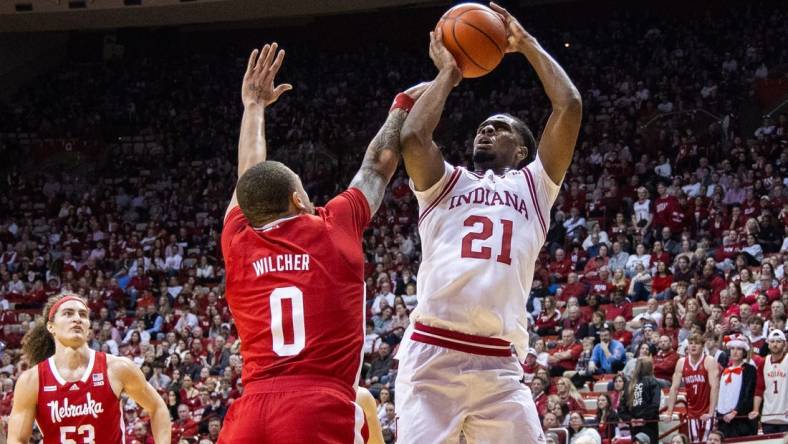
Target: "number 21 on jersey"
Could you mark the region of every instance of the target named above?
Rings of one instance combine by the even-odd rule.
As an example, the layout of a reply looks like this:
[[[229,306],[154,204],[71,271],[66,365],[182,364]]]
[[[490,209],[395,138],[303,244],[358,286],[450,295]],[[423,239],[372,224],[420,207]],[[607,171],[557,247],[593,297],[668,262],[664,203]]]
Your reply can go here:
[[[495,261],[509,265],[511,264],[511,249],[513,222],[507,219],[500,219],[500,229],[489,217],[476,215],[471,215],[464,220],[464,227],[471,227],[471,230],[463,237],[462,241],[461,258],[483,259],[488,260],[492,258],[494,246],[497,250]]]

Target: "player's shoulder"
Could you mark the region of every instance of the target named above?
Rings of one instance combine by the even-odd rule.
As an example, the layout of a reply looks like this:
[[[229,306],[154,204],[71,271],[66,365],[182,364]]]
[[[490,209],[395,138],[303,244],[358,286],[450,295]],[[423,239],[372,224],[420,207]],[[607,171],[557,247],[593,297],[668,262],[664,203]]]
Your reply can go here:
[[[108,373],[122,377],[138,369],[135,363],[126,357],[110,355],[111,354],[105,354],[106,358],[106,362],[107,368]]]
[[[39,380],[39,376],[38,365],[35,365],[22,372],[18,378],[16,383],[16,387],[20,387],[24,389],[36,390],[38,388]]]

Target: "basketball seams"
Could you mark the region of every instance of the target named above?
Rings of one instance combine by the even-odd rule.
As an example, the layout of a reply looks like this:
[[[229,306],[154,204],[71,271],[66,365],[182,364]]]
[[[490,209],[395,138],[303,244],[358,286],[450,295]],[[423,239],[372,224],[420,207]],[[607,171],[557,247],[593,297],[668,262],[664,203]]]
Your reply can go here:
[[[462,67],[465,77],[472,78],[481,76],[491,72],[505,55],[505,49],[501,47],[495,39],[497,37],[506,37],[500,35],[500,31],[492,21],[499,21],[505,29],[505,25],[497,15],[483,7],[473,7],[473,5],[466,5],[466,7],[452,8],[460,10],[449,11],[441,17],[438,23],[438,27],[443,29],[446,43],[451,45],[453,51],[457,52],[458,62],[462,61],[466,66]],[[475,59],[469,52],[479,52],[479,47],[465,49],[457,35],[476,39],[476,45],[483,45],[487,42],[492,45],[492,49],[488,46],[484,51],[497,51],[498,60],[489,60],[488,56],[483,56],[484,62]],[[484,15],[471,14],[469,19],[464,17],[468,12],[483,12]],[[457,22],[470,27],[466,29],[457,30]],[[472,37],[474,32],[484,35],[485,39],[480,39],[476,37]],[[446,29],[444,25],[451,26],[451,33]],[[484,23],[473,23],[472,20],[477,20]],[[487,67],[485,62],[490,62],[491,66]]]
[[[462,23],[475,29],[487,38],[498,50],[501,55],[504,55],[504,51],[491,36],[489,36],[485,30],[483,30],[472,23],[473,22],[462,20],[461,18],[464,14],[472,12],[480,12],[489,15],[494,15],[489,12],[482,9],[478,9],[474,8],[463,11],[459,14],[453,18],[457,21],[461,21]],[[494,16],[495,19],[500,20],[500,17]]]
[[[470,56],[460,43],[460,42],[456,35],[456,25],[457,21],[454,17],[450,25],[452,33],[452,37],[455,41],[456,47],[460,49],[465,56],[467,60],[483,71],[485,72],[489,72],[489,70],[478,63]]]

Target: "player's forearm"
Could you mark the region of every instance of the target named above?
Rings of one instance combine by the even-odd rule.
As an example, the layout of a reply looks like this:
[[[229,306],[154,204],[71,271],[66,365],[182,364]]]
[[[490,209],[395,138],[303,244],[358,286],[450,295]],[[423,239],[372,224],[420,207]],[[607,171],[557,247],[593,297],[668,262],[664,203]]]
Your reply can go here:
[[[371,213],[375,213],[379,207],[385,194],[385,190],[398,165],[400,158],[400,133],[407,114],[403,109],[394,109],[388,116],[384,124],[368,146],[364,159],[358,172],[351,182],[350,186],[360,189],[367,199],[370,206]]]
[[[161,405],[156,407],[154,411],[149,412],[151,419],[151,427],[155,444],[170,444],[171,440],[172,426],[169,412],[162,400]]]
[[[238,176],[239,178],[250,168],[256,164],[266,160],[267,150],[265,138],[264,117],[264,113],[265,107],[259,104],[254,104],[244,107],[240,130],[238,153]]]
[[[709,415],[715,415],[718,399],[719,383],[715,384],[711,382],[710,392]]]
[[[581,96],[577,89],[561,66],[544,50],[535,38],[531,38],[524,41],[520,44],[519,51],[525,56],[536,72],[551,103],[554,109],[561,108],[579,107],[581,104]]]
[[[368,146],[362,163],[362,167],[367,167],[379,174],[386,179],[387,183],[396,171],[400,158],[400,136],[403,125],[408,115],[404,110],[399,108],[391,111],[383,125]]]
[[[453,69],[445,69],[440,71],[435,79],[415,103],[403,125],[401,137],[405,148],[405,141],[414,138],[421,142],[417,145],[427,148],[431,146],[432,135],[439,122],[445,106],[446,100],[459,79],[460,73]],[[411,147],[414,144],[406,144]]]

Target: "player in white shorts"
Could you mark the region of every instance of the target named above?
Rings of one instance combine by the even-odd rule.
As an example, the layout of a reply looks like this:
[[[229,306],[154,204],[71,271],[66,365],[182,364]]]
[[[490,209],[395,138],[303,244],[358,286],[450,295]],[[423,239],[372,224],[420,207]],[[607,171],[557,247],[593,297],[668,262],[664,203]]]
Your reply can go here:
[[[524,123],[508,114],[493,115],[480,124],[474,140],[474,171],[448,165],[431,138],[449,94],[462,77],[452,56],[444,47],[439,33],[431,35],[430,55],[440,72],[412,109],[400,133],[405,166],[420,207],[419,230],[422,243],[422,259],[418,276],[418,304],[411,316],[411,323],[398,352],[399,368],[396,386],[398,420],[398,443],[457,443],[462,432],[468,443],[506,443],[545,442],[530,390],[520,381],[524,374],[518,359],[525,360],[528,348],[526,303],[533,277],[535,261],[545,240],[551,208],[573,154],[583,112],[579,93],[563,70],[508,12],[491,4],[507,23],[509,34],[508,52],[522,52],[537,72],[553,108],[537,149],[533,135]],[[532,162],[526,161],[535,150],[537,154]]]

